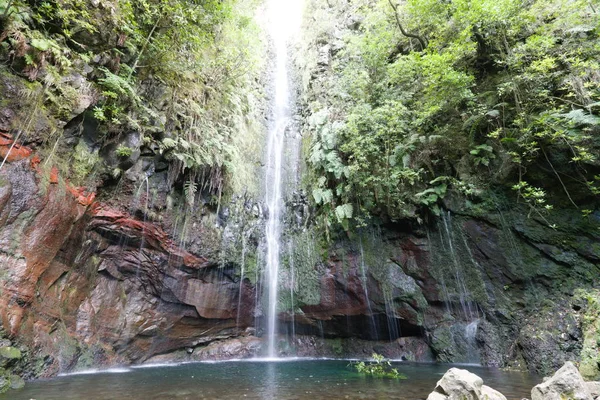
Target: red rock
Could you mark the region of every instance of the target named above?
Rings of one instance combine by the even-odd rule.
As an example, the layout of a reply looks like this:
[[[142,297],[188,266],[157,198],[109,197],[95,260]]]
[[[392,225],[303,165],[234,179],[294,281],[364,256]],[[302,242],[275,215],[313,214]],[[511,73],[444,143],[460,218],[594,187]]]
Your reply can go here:
[[[13,145],[14,141],[7,134],[0,133],[0,156],[8,162],[13,162],[21,160],[27,158],[32,155],[32,150],[26,146],[22,146],[18,144]]]
[[[39,164],[41,163],[41,160],[39,156],[37,155],[35,155],[31,158],[30,163],[31,168],[37,171],[38,171]]]
[[[59,180],[59,172],[57,167],[53,166],[51,169],[50,176],[50,183],[53,184],[58,184]]]

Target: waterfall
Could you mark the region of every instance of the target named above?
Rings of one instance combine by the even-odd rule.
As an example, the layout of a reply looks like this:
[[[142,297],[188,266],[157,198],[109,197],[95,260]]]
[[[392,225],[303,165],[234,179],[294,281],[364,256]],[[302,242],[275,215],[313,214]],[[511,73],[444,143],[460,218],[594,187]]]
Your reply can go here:
[[[272,81],[274,88],[274,99],[272,115],[272,122],[268,133],[267,156],[267,165],[265,179],[265,199],[268,206],[268,218],[265,231],[267,250],[266,262],[267,296],[266,318],[267,322],[266,334],[267,338],[267,356],[271,358],[276,357],[275,338],[277,331],[277,309],[282,225],[281,221],[283,204],[283,163],[286,131],[291,121],[291,101],[288,71],[288,42],[292,35],[299,27],[302,6],[300,0],[270,0],[268,7],[268,22],[270,36],[274,43],[275,57],[275,68],[273,74]]]

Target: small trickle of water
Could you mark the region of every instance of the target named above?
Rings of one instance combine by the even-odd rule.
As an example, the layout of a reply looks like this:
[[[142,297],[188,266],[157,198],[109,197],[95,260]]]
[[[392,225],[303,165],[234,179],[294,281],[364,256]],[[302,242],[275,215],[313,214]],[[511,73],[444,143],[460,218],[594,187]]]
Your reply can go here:
[[[245,268],[246,246],[246,240],[244,234],[242,234],[242,244],[241,263],[240,282],[239,280],[238,299],[237,309],[236,322],[236,329],[239,330],[240,328],[240,323],[241,309],[242,301],[243,287],[245,276]]]
[[[293,246],[292,241],[288,241],[288,249],[290,269],[290,286],[291,308],[291,327],[292,333],[291,342],[294,343],[295,341],[295,305],[294,301],[295,279],[294,257]]]
[[[465,337],[467,348],[467,362],[478,363],[480,362],[480,357],[476,342],[476,336],[478,328],[479,323],[479,319],[476,319],[465,326]]]
[[[367,305],[370,321],[372,338],[376,340],[378,339],[378,331],[369,296],[368,289],[368,278],[363,245],[363,238],[359,239],[360,259],[361,275],[361,280],[365,296],[365,301]]]

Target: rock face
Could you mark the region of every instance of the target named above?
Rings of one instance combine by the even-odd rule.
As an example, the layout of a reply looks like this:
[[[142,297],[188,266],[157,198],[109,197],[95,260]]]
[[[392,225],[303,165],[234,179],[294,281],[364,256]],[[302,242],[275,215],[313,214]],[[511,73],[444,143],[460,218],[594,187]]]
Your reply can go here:
[[[196,228],[185,249],[170,231],[174,221],[154,219],[134,206],[132,211],[118,205],[125,198],[96,201],[93,194],[71,186],[53,170],[43,171],[39,159],[25,155],[6,164],[0,172],[0,316],[7,335],[31,348],[34,375],[51,375],[76,368],[117,363],[136,363],[151,359],[180,359],[178,353],[193,354],[194,359],[255,355],[260,341],[247,341],[246,328],[261,324],[255,284],[248,279],[256,277],[256,238],[248,234],[249,247],[235,246],[238,225],[250,232],[260,232],[260,224],[239,219],[234,212],[222,212],[223,237],[235,244],[226,251],[217,251],[225,241],[203,228]],[[325,250],[297,241],[293,261],[297,272],[292,283],[282,278],[282,285],[294,285],[292,305],[280,314],[282,333],[297,334],[297,343],[281,346],[282,354],[312,356],[341,356],[380,353],[387,357],[421,361],[478,362],[499,367],[520,361],[532,370],[542,372],[557,368],[567,359],[577,359],[582,347],[581,313],[589,309],[562,294],[578,286],[593,285],[600,274],[592,259],[597,257],[595,247],[581,247],[575,227],[552,235],[535,223],[515,214],[508,229],[493,214],[484,220],[455,212],[454,217],[446,216],[428,230],[401,231],[390,228],[357,240],[342,241]],[[260,219],[262,211],[243,198],[238,204]],[[167,191],[159,192],[157,203],[166,203]],[[352,338],[372,341],[370,346],[360,344]],[[240,279],[242,262],[246,266],[244,279]],[[241,339],[227,346],[223,341]],[[329,252],[325,261],[319,254]],[[559,255],[557,248],[569,250]]]
[[[553,376],[533,388],[531,394],[532,400],[562,400],[566,399],[575,400],[594,400],[590,391],[591,387],[585,382],[572,362],[567,362],[564,366],[557,371]]]
[[[8,334],[34,349],[34,359],[46,360],[37,373],[47,375],[92,365],[140,362],[152,356],[237,335],[253,323],[255,293],[254,286],[246,280],[240,282],[231,269],[182,249],[156,224],[138,220],[122,211],[83,200],[81,194],[50,173],[49,179],[24,158],[5,165],[0,174],[0,273],[0,318]],[[12,347],[3,349],[9,355]]]
[[[476,375],[468,371],[456,368],[451,368],[437,383],[435,390],[428,396],[427,400],[506,400],[505,396],[490,387],[483,385],[482,379]]]

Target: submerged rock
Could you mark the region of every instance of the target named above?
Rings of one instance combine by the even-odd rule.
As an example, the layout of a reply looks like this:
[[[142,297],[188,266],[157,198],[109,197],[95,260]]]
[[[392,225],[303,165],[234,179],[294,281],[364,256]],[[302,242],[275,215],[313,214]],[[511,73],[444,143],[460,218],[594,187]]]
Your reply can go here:
[[[532,400],[563,400],[567,399],[574,400],[594,400],[586,383],[583,379],[575,365],[571,362],[567,362],[553,376],[542,383],[534,387],[531,392]]]
[[[483,380],[478,376],[466,370],[451,367],[437,383],[435,390],[428,396],[427,400],[506,400],[506,397],[499,392],[487,386],[483,385]]]

